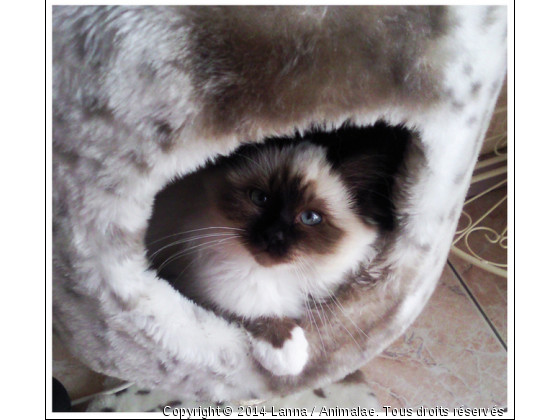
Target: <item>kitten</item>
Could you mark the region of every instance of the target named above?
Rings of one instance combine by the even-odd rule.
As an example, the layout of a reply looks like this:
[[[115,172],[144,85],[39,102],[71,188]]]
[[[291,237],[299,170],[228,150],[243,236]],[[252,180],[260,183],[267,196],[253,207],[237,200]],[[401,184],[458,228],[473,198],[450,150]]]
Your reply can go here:
[[[374,245],[379,236],[380,226],[372,218],[360,215],[366,207],[358,195],[360,184],[355,182],[348,187],[348,178],[359,169],[359,161],[328,159],[326,147],[306,141],[294,143],[284,140],[242,147],[238,152],[172,184],[157,196],[146,238],[147,246],[154,268],[180,292],[198,303],[242,324],[252,336],[254,356],[266,369],[277,375],[298,374],[304,367],[308,357],[306,336],[297,322],[305,312],[309,300],[322,301],[331,297],[350,275],[355,273],[375,256]],[[370,159],[362,174],[370,185],[380,178],[379,164],[375,169]]]

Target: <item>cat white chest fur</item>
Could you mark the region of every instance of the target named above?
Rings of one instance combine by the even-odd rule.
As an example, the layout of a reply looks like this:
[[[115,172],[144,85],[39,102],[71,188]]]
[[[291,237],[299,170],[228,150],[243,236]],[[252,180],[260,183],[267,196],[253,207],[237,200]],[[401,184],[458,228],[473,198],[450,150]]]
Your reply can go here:
[[[351,241],[355,246],[340,246],[345,249],[338,254],[317,258],[313,262],[303,256],[297,262],[284,264],[272,267],[262,267],[249,255],[231,255],[225,247],[209,253],[199,259],[196,293],[224,310],[248,319],[273,316],[282,317],[299,318],[306,310],[307,301],[311,298],[318,300],[329,298],[346,279],[346,275],[353,273],[359,268],[361,263],[370,261],[374,254],[371,244],[375,241],[376,233],[366,228],[357,231],[346,241]]]

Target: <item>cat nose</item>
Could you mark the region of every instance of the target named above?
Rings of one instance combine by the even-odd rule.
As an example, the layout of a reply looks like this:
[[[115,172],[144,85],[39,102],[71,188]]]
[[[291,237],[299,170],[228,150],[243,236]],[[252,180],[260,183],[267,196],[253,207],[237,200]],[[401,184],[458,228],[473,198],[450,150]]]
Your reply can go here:
[[[284,239],[284,235],[282,231],[278,230],[273,231],[265,233],[265,239],[269,246],[272,245],[277,245],[283,243]]]
[[[262,242],[265,251],[270,255],[274,257],[281,257],[285,255],[288,251],[287,238],[284,230],[277,226],[275,227],[271,227],[268,229],[263,230],[261,234]]]

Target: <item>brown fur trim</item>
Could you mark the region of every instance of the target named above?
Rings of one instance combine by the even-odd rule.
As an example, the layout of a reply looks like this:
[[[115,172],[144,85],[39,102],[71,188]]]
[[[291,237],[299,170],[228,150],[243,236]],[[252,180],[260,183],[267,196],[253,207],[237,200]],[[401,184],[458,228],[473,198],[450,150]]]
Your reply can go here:
[[[283,348],[284,342],[292,337],[291,331],[298,325],[293,319],[287,318],[279,318],[261,317],[253,320],[244,320],[242,323],[245,328],[252,334],[254,338],[267,341],[275,348]]]
[[[319,389],[314,389],[313,392],[315,395],[321,398],[327,398],[327,397],[324,392],[322,388],[317,388]]]
[[[354,384],[365,383],[367,382],[364,373],[360,370],[356,370],[356,371],[348,375],[341,380],[340,383],[349,384]]]

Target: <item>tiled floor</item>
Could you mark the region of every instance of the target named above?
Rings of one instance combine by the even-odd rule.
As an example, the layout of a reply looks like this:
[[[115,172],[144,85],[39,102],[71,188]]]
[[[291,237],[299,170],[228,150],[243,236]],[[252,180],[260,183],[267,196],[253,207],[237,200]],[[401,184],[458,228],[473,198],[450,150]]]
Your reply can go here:
[[[489,273],[450,254],[448,261],[436,290],[422,313],[406,333],[363,369],[382,406],[390,406],[395,408],[442,407],[453,408],[463,406],[473,408],[507,407],[507,279]],[[506,193],[503,188],[472,203],[467,210],[474,217],[484,213],[499,196]],[[506,250],[495,251],[480,237],[471,241],[471,249],[486,258],[506,259]],[[497,209],[488,220],[487,225],[500,232],[507,224],[506,203]]]
[[[507,280],[484,271],[450,254],[448,261],[436,290],[423,312],[403,336],[362,369],[368,382],[377,396],[381,405],[395,408],[442,407],[453,408],[463,406],[473,408],[507,407],[507,385]],[[68,387],[72,398],[78,398],[102,389],[102,377],[90,371],[64,353],[54,338],[53,369],[54,375]],[[467,209],[474,218],[483,213],[490,203],[505,192],[501,189],[475,202]],[[486,258],[505,258],[498,254],[480,237],[472,241],[472,249]],[[501,232],[507,222],[506,205],[497,209],[489,219],[490,226]]]

